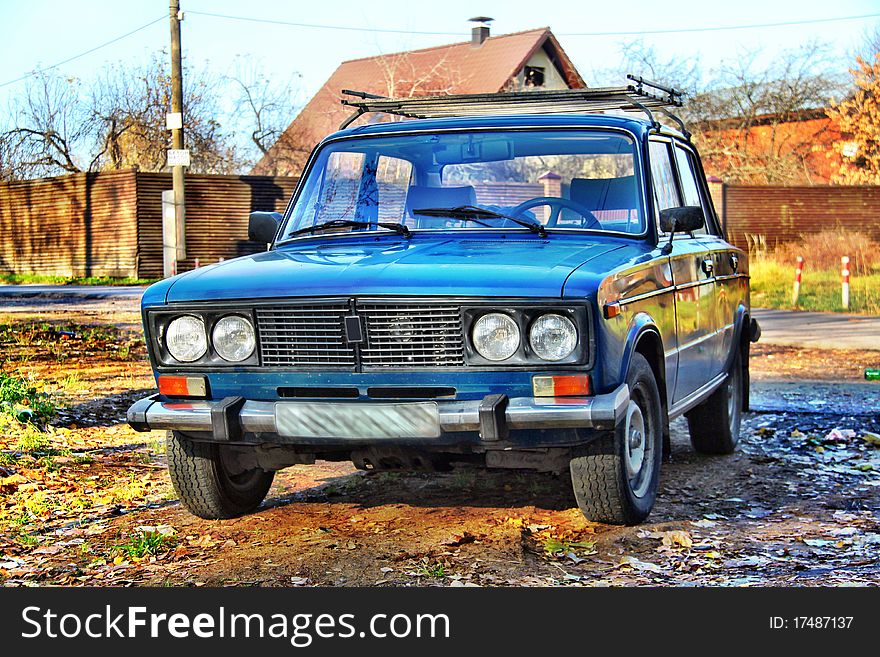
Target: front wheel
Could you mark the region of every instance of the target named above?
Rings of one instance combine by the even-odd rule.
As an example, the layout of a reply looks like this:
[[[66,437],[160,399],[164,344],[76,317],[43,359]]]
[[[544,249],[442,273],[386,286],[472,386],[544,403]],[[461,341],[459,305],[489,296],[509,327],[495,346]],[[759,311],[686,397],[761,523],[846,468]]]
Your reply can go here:
[[[267,495],[275,474],[256,468],[241,471],[234,467],[234,461],[224,448],[212,443],[193,441],[178,432],[169,431],[167,435],[167,453],[170,476],[175,490],[184,506],[196,516],[206,519],[222,519],[238,517],[255,510]]]
[[[624,419],[614,431],[604,433],[586,446],[582,454],[571,460],[570,470],[575,497],[581,511],[589,520],[611,524],[631,525],[641,523],[649,514],[656,498],[662,454],[662,411],[659,392],[654,375],[646,359],[641,354],[635,353],[631,362],[627,380],[631,398]]]

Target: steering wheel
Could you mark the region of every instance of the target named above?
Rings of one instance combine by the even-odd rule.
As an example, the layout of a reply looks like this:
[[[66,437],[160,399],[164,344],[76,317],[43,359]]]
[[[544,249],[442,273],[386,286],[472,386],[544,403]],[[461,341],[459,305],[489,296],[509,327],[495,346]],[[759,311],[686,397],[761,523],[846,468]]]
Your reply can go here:
[[[550,227],[556,226],[562,209],[564,208],[572,210],[583,217],[585,221],[582,224],[582,228],[601,228],[601,224],[591,211],[583,205],[572,200],[558,197],[537,197],[526,201],[518,205],[510,211],[510,215],[514,217],[518,217],[528,210],[538,206],[547,205],[551,207],[551,214],[546,226]]]

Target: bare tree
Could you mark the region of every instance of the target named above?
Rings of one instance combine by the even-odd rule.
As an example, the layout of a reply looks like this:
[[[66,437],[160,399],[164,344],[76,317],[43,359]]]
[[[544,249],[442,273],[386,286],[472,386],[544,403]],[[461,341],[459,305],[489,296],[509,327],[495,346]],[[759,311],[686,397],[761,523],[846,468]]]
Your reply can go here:
[[[135,70],[112,67],[105,70],[92,89],[90,107],[96,128],[95,160],[103,170],[136,166],[145,171],[158,171],[164,168],[169,139],[164,117],[170,106],[171,80],[166,57],[155,55],[147,65]],[[234,173],[240,164],[228,134],[224,133],[218,120],[220,103],[217,93],[219,81],[204,71],[196,71],[187,67],[184,78],[184,99],[187,148],[191,151],[192,165],[189,169],[196,173]]]
[[[823,108],[843,93],[843,72],[828,46],[820,43],[809,43],[798,49],[781,53],[770,60],[761,51],[743,52],[733,61],[724,63],[715,70],[701,70],[697,58],[664,58],[640,40],[621,47],[621,65],[614,70],[603,70],[593,73],[603,84],[619,84],[625,73],[632,72],[685,91],[685,106],[676,112],[694,133],[694,141],[700,147],[708,172],[721,175],[726,181],[762,184],[808,184],[814,182],[816,173],[811,159],[816,143],[827,138]],[[675,126],[660,113],[655,113],[657,119]]]
[[[296,73],[284,81],[271,80],[259,64],[250,59],[242,58],[237,62],[235,72],[227,77],[235,99],[233,117],[248,135],[250,149],[250,153],[246,153],[246,158],[251,164],[260,158],[267,155],[272,145],[276,143],[287,127],[293,120],[299,108],[296,98],[300,74]]]
[[[325,85],[319,91],[255,166],[254,171],[264,175],[298,175],[307,161],[309,154],[320,138],[336,130],[348,113],[339,103],[339,89]],[[447,56],[420,57],[411,53],[401,53],[372,58],[369,62],[370,69],[360,90],[389,97],[409,97],[455,93],[465,81],[459,70],[451,65]],[[403,120],[399,117],[392,118],[388,115],[373,115],[365,120],[376,121]]]
[[[745,54],[733,63],[724,65],[714,75],[710,87],[690,98],[685,116],[695,128],[695,140],[700,147],[708,169],[720,172],[727,181],[762,184],[813,184],[816,175],[810,160],[817,144],[826,138],[828,126],[823,109],[842,94],[843,83],[827,47],[813,42],[797,50],[781,53],[768,68],[757,65],[759,53]]]
[[[461,87],[464,80],[461,72],[450,64],[447,52],[439,58],[428,58],[423,61],[409,52],[378,56],[376,61],[384,81],[383,95],[390,97],[413,97],[451,94]]]
[[[83,164],[80,154],[81,149],[86,146],[93,126],[89,114],[80,97],[78,80],[48,73],[39,73],[28,82],[22,95],[12,100],[10,108],[13,124],[3,133],[4,151],[4,170],[9,178],[27,178],[84,171],[87,166]]]
[[[0,159],[3,179],[20,179],[80,172],[108,170],[135,167],[148,171],[164,170],[169,139],[164,117],[170,106],[170,76],[165,56],[157,54],[144,66],[134,69],[111,66],[103,70],[88,84],[50,72],[36,74],[19,97],[13,99],[10,110],[11,124],[0,135]],[[230,137],[221,128],[217,80],[204,71],[186,70],[184,92],[186,112],[187,146],[191,151],[193,173],[235,173],[242,164]]]

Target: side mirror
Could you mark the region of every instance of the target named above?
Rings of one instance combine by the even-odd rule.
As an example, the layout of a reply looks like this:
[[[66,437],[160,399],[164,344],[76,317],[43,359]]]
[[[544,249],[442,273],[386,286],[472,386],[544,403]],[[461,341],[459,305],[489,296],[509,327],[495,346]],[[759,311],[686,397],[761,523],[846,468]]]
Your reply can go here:
[[[248,235],[249,240],[266,244],[272,243],[280,225],[282,217],[281,213],[276,212],[254,211],[249,214]]]
[[[689,233],[700,229],[705,225],[705,221],[702,208],[698,206],[686,206],[665,209],[660,212],[660,227],[663,232],[672,233],[677,233],[682,232]]]

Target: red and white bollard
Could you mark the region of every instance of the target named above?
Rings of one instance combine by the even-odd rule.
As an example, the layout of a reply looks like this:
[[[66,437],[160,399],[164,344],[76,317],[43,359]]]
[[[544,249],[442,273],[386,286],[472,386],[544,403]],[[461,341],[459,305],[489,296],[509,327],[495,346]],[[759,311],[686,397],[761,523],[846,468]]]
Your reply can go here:
[[[792,305],[797,305],[798,301],[804,264],[804,258],[801,256],[797,256],[797,264],[795,274],[795,278],[792,297]]]
[[[849,309],[850,301],[850,275],[849,262],[850,260],[848,256],[844,256],[841,258],[842,266],[841,272],[842,292],[842,305],[844,309]]]
[[[194,268],[200,268],[200,260],[197,256],[194,260]]]

